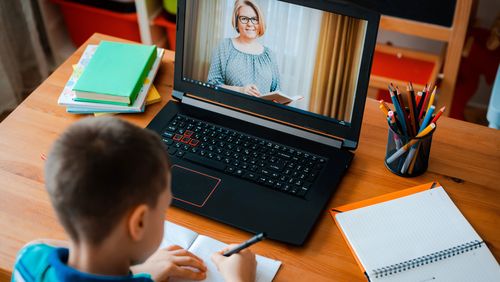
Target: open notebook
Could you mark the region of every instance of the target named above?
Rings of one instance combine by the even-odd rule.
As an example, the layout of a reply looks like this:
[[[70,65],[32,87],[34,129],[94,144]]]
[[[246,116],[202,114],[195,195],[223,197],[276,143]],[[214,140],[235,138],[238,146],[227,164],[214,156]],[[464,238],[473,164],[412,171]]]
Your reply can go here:
[[[349,210],[347,205],[332,213],[345,238],[370,281],[500,281],[500,267],[489,249],[451,200],[442,187],[429,189],[387,201],[362,207],[357,202],[357,208]]]
[[[207,277],[204,281],[208,282],[215,281],[224,281],[224,280],[217,270],[215,265],[210,258],[212,254],[225,248],[227,244],[206,236],[197,233],[191,230],[173,223],[165,221],[165,234],[160,247],[161,248],[171,245],[178,245],[187,250],[195,254],[203,260],[208,267]],[[282,262],[257,255],[256,256],[257,264],[256,281],[261,282],[272,281],[278,270]],[[171,279],[168,281],[183,281],[185,280]]]

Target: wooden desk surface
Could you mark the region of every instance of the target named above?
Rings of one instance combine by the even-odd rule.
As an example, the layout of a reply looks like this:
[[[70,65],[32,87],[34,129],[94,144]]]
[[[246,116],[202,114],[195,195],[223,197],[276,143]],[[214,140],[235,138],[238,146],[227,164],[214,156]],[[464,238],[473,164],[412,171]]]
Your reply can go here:
[[[419,177],[409,179],[399,177],[389,172],[383,164],[387,134],[387,126],[379,111],[377,101],[368,99],[366,106],[360,141],[353,163],[327,206],[333,207],[436,180],[440,182],[458,207],[489,247],[498,261],[500,253],[500,131],[444,117],[440,119],[433,141],[428,172]],[[66,127],[82,116],[65,113],[65,108],[57,105],[57,99],[72,71],[71,66],[77,62],[85,48],[81,47],[29,96],[17,109],[0,124],[0,281],[9,279],[17,251],[26,243],[37,238],[66,239],[65,235],[52,210],[44,186],[42,153],[47,153],[52,143]],[[300,277],[312,281],[366,281],[333,221],[325,210],[307,243],[300,248],[266,240],[252,247],[256,253],[284,261],[275,281],[293,281]],[[239,230],[173,207],[169,210],[167,216],[169,220],[225,242],[239,242],[248,238],[249,234]],[[174,52],[166,52],[155,83],[162,96],[162,102],[149,106],[144,114],[128,114],[119,116],[144,128],[169,99],[173,84]],[[95,35],[86,42],[96,44],[101,39],[115,39],[101,35]]]

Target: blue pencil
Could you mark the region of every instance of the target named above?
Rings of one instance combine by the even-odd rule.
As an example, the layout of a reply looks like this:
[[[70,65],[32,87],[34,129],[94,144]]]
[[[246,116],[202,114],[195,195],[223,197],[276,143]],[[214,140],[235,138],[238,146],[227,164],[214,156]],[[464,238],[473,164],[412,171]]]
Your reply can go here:
[[[403,135],[407,135],[407,129],[404,117],[404,114],[398,102],[397,98],[394,94],[390,87],[389,88],[390,96],[399,118],[401,126],[402,126],[402,131]]]
[[[432,117],[432,115],[435,109],[435,106],[433,105],[431,105],[425,116],[421,125],[420,128],[419,132],[426,128],[430,121]]]

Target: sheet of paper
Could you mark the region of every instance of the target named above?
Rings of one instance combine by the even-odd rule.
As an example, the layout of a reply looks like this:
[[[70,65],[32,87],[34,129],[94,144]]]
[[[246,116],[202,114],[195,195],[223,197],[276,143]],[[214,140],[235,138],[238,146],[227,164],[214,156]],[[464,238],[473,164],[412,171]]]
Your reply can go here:
[[[212,254],[225,248],[227,244],[206,236],[199,235],[188,250],[203,259],[208,268],[206,282],[223,282],[224,280],[218,271],[215,265],[211,260]],[[256,282],[267,282],[272,281],[278,270],[282,262],[257,255],[256,256],[257,263]],[[179,280],[175,279],[171,281],[187,281],[185,280]]]
[[[225,248],[228,245],[217,240],[197,233],[189,229],[171,222],[165,220],[164,225],[164,236],[161,244],[159,248],[163,248],[172,245],[178,245],[202,258],[208,268],[206,282],[217,281],[223,282],[224,280],[217,270],[216,266],[211,260],[211,256],[212,254]],[[256,281],[261,282],[267,282],[272,281],[278,270],[281,265],[280,261],[275,260],[258,255],[256,255],[257,264]],[[178,282],[190,280],[170,279],[169,281],[176,281]]]
[[[338,214],[336,218],[343,231],[367,272],[383,267],[413,259],[450,248],[476,240],[481,241],[481,239],[451,200],[442,187],[439,187],[390,201]]]
[[[198,235],[199,234],[189,229],[171,222],[165,220],[164,227],[164,236],[160,248],[163,248],[172,245],[178,245],[185,249],[189,249],[189,248],[195,240]]]

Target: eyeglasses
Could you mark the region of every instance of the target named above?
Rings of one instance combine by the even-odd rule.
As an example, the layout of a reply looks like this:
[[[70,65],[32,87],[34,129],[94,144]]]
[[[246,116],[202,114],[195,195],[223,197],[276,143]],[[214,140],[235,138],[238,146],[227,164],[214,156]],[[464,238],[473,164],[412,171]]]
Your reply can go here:
[[[259,19],[255,17],[251,17],[251,18],[244,16],[238,16],[239,21],[243,24],[247,24],[250,20],[254,25],[259,24]]]

